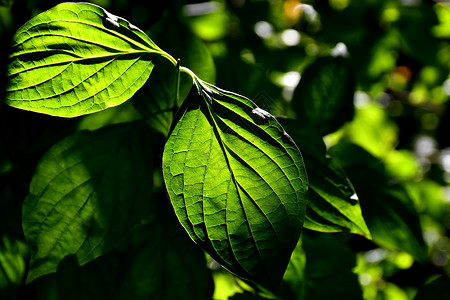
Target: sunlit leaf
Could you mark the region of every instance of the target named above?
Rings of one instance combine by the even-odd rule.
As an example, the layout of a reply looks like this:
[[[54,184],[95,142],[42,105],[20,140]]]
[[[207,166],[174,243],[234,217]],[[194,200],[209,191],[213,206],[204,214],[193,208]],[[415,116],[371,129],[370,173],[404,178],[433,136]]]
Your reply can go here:
[[[354,110],[353,105],[353,96],[355,89],[355,77],[352,69],[347,59],[343,57],[325,57],[317,60],[302,73],[302,78],[294,93],[292,104],[295,111],[299,119],[315,126],[322,136],[335,131],[346,122],[352,119]]]
[[[27,280],[30,281],[42,275],[56,271],[60,262],[67,256],[74,255],[78,264],[82,265],[117,246],[126,235],[148,210],[151,191],[150,187],[152,180],[151,137],[147,134],[148,128],[138,123],[126,123],[103,128],[94,132],[83,131],[75,134],[54,145],[43,157],[36,170],[30,185],[30,191],[24,203],[23,212],[23,227],[26,238],[31,247],[31,262]]]
[[[122,103],[130,98],[145,82],[152,71],[154,58],[164,54],[143,32],[129,22],[110,13],[100,7],[85,3],[63,3],[33,18],[19,29],[14,37],[12,60],[8,67],[9,84],[7,88],[6,103],[18,108],[64,117],[72,117],[99,111]]]
[[[414,208],[414,204],[404,187],[392,181],[386,174],[382,162],[371,155],[363,149],[353,144],[343,142],[330,149],[331,153],[339,162],[345,170],[353,184],[360,200],[363,216],[372,235],[374,242],[384,247],[402,250],[410,254],[418,261],[424,261],[426,257],[427,249],[423,239],[419,216],[417,212]]]
[[[295,144],[272,115],[257,107],[248,99],[236,94],[219,89],[196,78],[196,89],[193,89],[181,108],[175,125],[164,149],[163,162],[163,174],[172,203],[179,220],[193,240],[204,247],[207,252],[227,269],[245,279],[252,280],[272,288],[278,288],[292,251],[297,243],[304,218],[306,202],[307,179],[301,155]]]
[[[144,299],[165,300],[175,299],[186,300],[202,300],[210,299],[212,278],[206,264],[204,253],[201,248],[194,244],[185,233],[182,227],[177,223],[170,206],[165,197],[152,197],[152,208],[145,225],[140,227],[132,233],[127,241],[127,246],[109,253],[79,268],[74,268],[44,277],[36,281],[38,288],[38,294],[42,299],[49,300],[69,299],[78,300],[103,299],[119,300],[132,298],[138,300]]]
[[[308,193],[308,210],[307,208],[304,227],[313,230],[324,232],[337,232],[345,230],[370,238],[370,233],[364,220],[361,210],[360,204],[356,197],[355,191],[350,181],[344,171],[326,153],[326,147],[320,135],[315,129],[302,127],[298,121],[284,119],[281,124],[290,132],[292,137],[298,144],[302,152],[308,174],[310,186]]]

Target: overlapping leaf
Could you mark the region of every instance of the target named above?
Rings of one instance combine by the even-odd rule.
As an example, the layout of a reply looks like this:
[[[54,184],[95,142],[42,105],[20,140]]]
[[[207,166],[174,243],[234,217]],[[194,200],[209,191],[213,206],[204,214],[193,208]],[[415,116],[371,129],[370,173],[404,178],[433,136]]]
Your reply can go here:
[[[354,110],[353,103],[353,96],[355,89],[355,76],[347,58],[339,57],[326,57],[320,58],[307,68],[302,75],[302,79],[299,84],[294,93],[292,104],[300,120],[315,126],[322,136],[335,131],[346,122],[352,119]]]
[[[109,253],[81,267],[63,271],[42,278],[36,281],[39,299],[52,300],[66,299],[81,300],[107,299],[114,300],[130,299],[137,300],[151,299],[156,300],[202,300],[211,299],[212,290],[210,286],[212,279],[210,272],[207,268],[204,253],[201,248],[193,243],[176,220],[171,207],[164,195],[157,195],[151,200],[152,206],[144,225],[136,229],[130,236],[125,247]],[[72,263],[77,266],[76,261],[67,261],[68,264]]]
[[[257,107],[249,100],[236,94],[219,89],[196,78],[196,85],[179,111],[178,120],[166,144],[163,157],[163,171],[167,189],[179,220],[194,241],[203,246],[209,254],[229,270],[243,278],[256,281],[272,288],[278,287],[292,252],[296,245],[304,219],[306,200],[307,180],[302,158],[298,148],[272,115]]]
[[[319,133],[313,129],[301,127],[298,121],[285,119],[282,124],[291,134],[294,141],[302,141],[301,148],[308,174],[310,184],[310,188],[308,194],[308,207],[304,226],[309,229],[324,232],[336,232],[346,230],[370,238],[370,233],[364,220],[359,202],[355,197],[355,191],[350,181],[345,173],[326,153],[326,147]]]
[[[28,282],[42,275],[56,271],[61,261],[70,255],[75,256],[77,263],[82,265],[116,247],[148,210],[151,194],[152,170],[151,149],[149,145],[150,139],[144,126],[136,123],[109,126],[93,132],[84,131],[79,132],[54,145],[44,156],[39,164],[31,182],[29,194],[25,200],[23,208],[23,229],[32,252]]]
[[[402,250],[412,255],[417,261],[422,262],[426,259],[427,248],[422,235],[422,230],[418,213],[414,210],[414,206],[412,200],[403,186],[390,179],[387,175],[381,162],[357,145],[346,142],[341,142],[330,149],[331,152],[349,176],[360,199],[363,216],[372,235],[374,242],[384,247]]]
[[[100,7],[85,3],[63,3],[33,18],[18,30],[14,38],[13,52],[11,56],[12,61],[8,67],[9,84],[7,88],[6,103],[18,108],[64,117],[72,117],[102,110],[109,107],[119,105],[131,97],[147,80],[153,68],[153,60],[160,55],[166,55],[143,32],[129,22],[110,13]]]

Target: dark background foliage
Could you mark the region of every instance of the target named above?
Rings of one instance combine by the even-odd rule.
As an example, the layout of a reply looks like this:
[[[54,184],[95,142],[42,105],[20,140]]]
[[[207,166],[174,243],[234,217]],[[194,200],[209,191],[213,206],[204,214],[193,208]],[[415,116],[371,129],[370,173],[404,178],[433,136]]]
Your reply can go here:
[[[194,71],[200,78],[253,99],[258,105],[281,118],[297,118],[290,132],[305,155],[306,167],[311,153],[324,151],[345,170],[359,197],[364,218],[374,240],[346,232],[326,233],[304,230],[301,249],[294,253],[285,278],[284,298],[292,299],[447,299],[449,291],[450,215],[450,78],[450,6],[446,1],[416,0],[292,0],[279,1],[236,0],[203,2],[192,1],[97,0],[93,2],[128,20],[148,33],[157,45]],[[81,267],[70,257],[66,258],[57,274],[45,276],[29,284],[25,284],[30,252],[22,233],[21,210],[33,173],[39,160],[52,145],[71,134],[83,129],[96,129],[110,124],[131,121],[154,113],[155,104],[145,108],[142,98],[156,99],[157,95],[144,87],[130,102],[97,114],[71,119],[64,119],[23,111],[0,104],[0,299],[260,299],[253,288],[233,277],[205,258],[203,252],[191,242],[175,220],[166,196],[160,172],[155,171],[151,209],[141,225],[124,241],[119,241],[111,252]],[[7,82],[5,74],[13,34],[23,24],[37,14],[61,2],[45,0],[1,0],[0,5],[0,33],[1,91]],[[149,124],[157,131],[152,138],[152,163],[156,171],[161,169],[161,153],[172,114],[164,114],[150,119]],[[152,74],[148,84],[157,83],[160,78]],[[320,137],[324,137],[326,149],[322,149]],[[320,177],[321,170],[310,169]],[[167,108],[158,103],[160,111]]]

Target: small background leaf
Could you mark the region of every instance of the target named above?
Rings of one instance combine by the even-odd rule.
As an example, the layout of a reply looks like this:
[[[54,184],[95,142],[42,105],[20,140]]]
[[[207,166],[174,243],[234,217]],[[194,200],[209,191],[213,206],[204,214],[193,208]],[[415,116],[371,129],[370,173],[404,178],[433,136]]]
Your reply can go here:
[[[26,238],[31,247],[31,259],[27,282],[48,273],[55,272],[63,259],[72,254],[78,265],[82,265],[118,246],[121,241],[148,211],[153,173],[152,169],[151,140],[146,127],[139,123],[127,123],[106,127],[94,132],[81,131],[56,144],[44,155],[35,172],[30,187],[30,192],[25,200],[23,208],[23,227]]]
[[[450,288],[449,290],[450,282],[450,278],[446,276],[442,276],[430,282],[419,288],[418,292],[414,298],[414,300],[425,300],[429,299],[438,300],[444,300],[450,298]]]
[[[129,99],[145,82],[149,76],[153,67],[153,60],[163,53],[143,32],[123,19],[110,14],[100,7],[85,3],[63,3],[35,17],[20,28],[14,38],[12,61],[8,67],[9,84],[7,88],[6,103],[18,108],[64,117],[72,117],[95,112],[120,104]]]
[[[281,119],[282,124],[288,131],[299,146],[302,152],[309,178],[310,188],[308,192],[308,205],[304,227],[313,230],[324,232],[339,232],[345,230],[368,237],[371,236],[363,217],[359,201],[354,199],[355,191],[349,179],[343,170],[338,166],[334,160],[327,155],[325,143],[319,133],[313,128],[309,128],[301,124],[296,120]]]
[[[157,131],[167,136],[169,132],[173,119],[173,110],[176,105],[177,99],[177,94],[179,78],[179,72],[178,68],[166,60],[158,60],[156,67],[149,79],[140,91],[136,95],[133,102],[139,112],[146,118],[146,122]]]
[[[164,49],[177,59],[179,58],[181,65],[187,67],[195,73],[200,78],[206,81],[214,84],[216,80],[216,70],[213,58],[209,50],[202,40],[195,36],[188,28],[188,26],[182,23],[175,18],[171,18],[166,14],[154,25],[149,29],[149,35]],[[181,71],[180,76],[180,96],[176,103],[179,107],[188,94],[192,87],[192,78],[187,74]],[[167,36],[174,37],[168,40]]]
[[[357,275],[352,271],[356,264],[356,255],[346,244],[339,239],[339,235],[305,231],[302,237],[303,243],[299,243],[293,254],[293,259],[290,263],[283,280],[287,289],[285,298],[290,299],[304,300],[335,299],[362,299],[362,292],[358,280]]]
[[[17,299],[17,290],[22,283],[26,272],[26,258],[28,257],[29,253],[27,245],[21,240],[10,238],[2,233],[0,243],[0,299]]]
[[[318,59],[312,64],[306,68],[302,74],[302,78],[294,93],[292,104],[299,120],[303,122],[308,123],[313,127],[315,126],[322,136],[335,131],[346,122],[352,119],[354,110],[353,103],[353,96],[355,89],[355,77],[352,69],[347,59],[343,57],[324,57]]]
[[[414,204],[403,186],[389,181],[389,177],[385,173],[382,162],[377,159],[363,149],[356,145],[342,141],[337,145],[329,149],[331,153],[343,167],[350,178],[355,188],[361,203],[362,212],[372,235],[374,242],[379,244],[384,247],[402,250],[410,254],[420,262],[424,262],[427,254],[427,248],[424,242],[418,213],[414,208]]]

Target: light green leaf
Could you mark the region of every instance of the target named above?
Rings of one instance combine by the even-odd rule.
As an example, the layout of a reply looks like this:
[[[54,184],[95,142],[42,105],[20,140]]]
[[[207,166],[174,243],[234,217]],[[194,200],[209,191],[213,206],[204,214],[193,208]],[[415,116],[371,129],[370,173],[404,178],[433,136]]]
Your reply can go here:
[[[78,264],[82,265],[116,247],[148,210],[153,175],[150,140],[146,127],[139,123],[124,123],[103,128],[94,132],[82,131],[75,134],[54,145],[43,157],[36,170],[30,185],[30,192],[24,202],[23,211],[23,227],[26,239],[31,247],[30,269],[27,280],[29,282],[42,275],[56,271],[61,261],[69,255],[75,256]]]
[[[120,104],[129,99],[147,80],[153,68],[153,60],[162,55],[168,57],[143,32],[127,21],[108,12],[101,7],[86,3],[63,3],[36,16],[20,28],[14,37],[13,51],[7,73],[9,78],[5,103],[18,108],[64,117],[72,117],[95,112]]]
[[[300,234],[304,218],[306,203],[307,180],[302,158],[297,146],[272,115],[257,107],[247,98],[215,87],[194,77],[196,85],[180,109],[176,123],[166,144],[163,156],[163,173],[167,189],[179,220],[193,240],[204,248],[208,253],[228,270],[245,279],[255,281],[269,288],[277,289]]]

